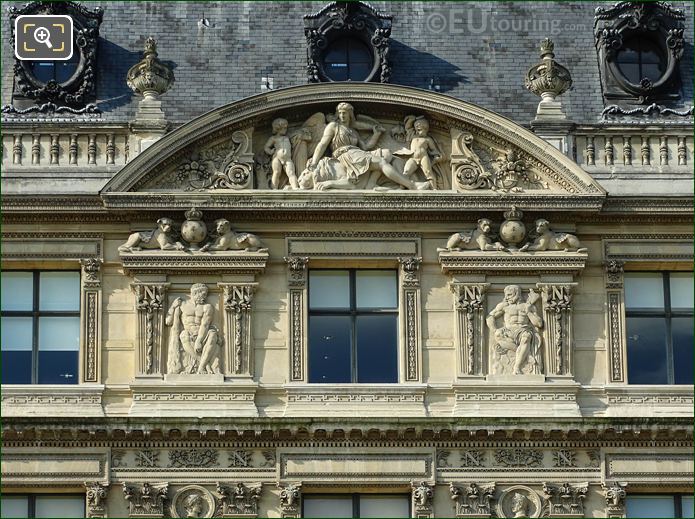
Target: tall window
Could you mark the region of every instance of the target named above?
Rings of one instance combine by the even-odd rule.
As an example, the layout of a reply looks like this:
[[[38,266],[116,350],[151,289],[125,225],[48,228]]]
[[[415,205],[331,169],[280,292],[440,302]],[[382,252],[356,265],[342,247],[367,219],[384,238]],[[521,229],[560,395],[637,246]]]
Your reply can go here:
[[[78,366],[80,319],[80,272],[60,271],[6,271],[2,274],[1,315],[2,384],[74,384],[78,382]]]
[[[397,329],[398,309],[397,271],[390,270],[312,270],[309,274],[309,354],[308,359],[309,383],[394,383],[398,381]]]
[[[377,494],[345,494],[335,495],[317,494],[315,495],[304,495],[303,500],[303,508],[302,517],[313,518],[349,517],[354,518],[405,518],[410,517],[410,499],[408,495],[388,494],[381,495]]]
[[[626,497],[626,516],[629,518],[692,518],[694,513],[692,495],[635,495]]]
[[[85,517],[85,500],[83,495],[43,495],[27,494],[21,495],[3,494],[1,500],[2,515],[3,519],[16,518],[80,518]]]
[[[693,273],[665,272],[650,272],[648,273],[626,273],[624,278],[627,333],[628,382],[635,384],[693,384]]]

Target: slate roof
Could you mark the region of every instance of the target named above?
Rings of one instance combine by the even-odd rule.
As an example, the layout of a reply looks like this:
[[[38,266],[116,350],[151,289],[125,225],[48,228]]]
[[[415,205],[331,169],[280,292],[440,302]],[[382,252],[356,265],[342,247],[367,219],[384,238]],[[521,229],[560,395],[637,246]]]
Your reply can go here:
[[[579,124],[597,122],[604,107],[593,35],[594,8],[612,2],[377,2],[371,5],[394,17],[390,58],[393,68],[391,83],[427,88],[434,79],[441,92],[490,109],[525,125],[533,118],[539,99],[522,86],[526,69],[538,62],[538,44],[545,36],[554,39],[556,59],[571,71],[574,86],[562,99],[569,117]],[[306,83],[306,43],[303,30],[303,16],[317,11],[328,2],[171,2],[153,1],[121,2],[83,2],[87,6],[101,5],[105,10],[99,45],[98,102],[104,121],[128,121],[134,116],[138,99],[125,84],[126,71],[141,58],[143,43],[148,36],[156,37],[160,59],[172,63],[176,79],[173,89],[163,96],[163,107],[172,122],[183,123],[216,107],[261,92],[261,76],[272,75],[275,89]],[[686,46],[681,65],[684,107],[693,104],[693,5],[688,2],[673,2],[673,6],[686,12]],[[11,101],[13,53],[7,36],[2,43],[2,105]],[[7,13],[3,13],[2,34],[9,35]],[[209,28],[199,23],[202,18],[209,20]]]

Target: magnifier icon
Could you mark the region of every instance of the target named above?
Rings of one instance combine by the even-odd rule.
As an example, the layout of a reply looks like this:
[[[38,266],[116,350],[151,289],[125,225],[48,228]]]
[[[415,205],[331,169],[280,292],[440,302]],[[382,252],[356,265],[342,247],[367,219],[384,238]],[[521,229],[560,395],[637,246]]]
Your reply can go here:
[[[51,50],[53,47],[50,41],[50,32],[44,26],[39,26],[34,32],[34,36],[35,40],[39,43],[45,44]]]

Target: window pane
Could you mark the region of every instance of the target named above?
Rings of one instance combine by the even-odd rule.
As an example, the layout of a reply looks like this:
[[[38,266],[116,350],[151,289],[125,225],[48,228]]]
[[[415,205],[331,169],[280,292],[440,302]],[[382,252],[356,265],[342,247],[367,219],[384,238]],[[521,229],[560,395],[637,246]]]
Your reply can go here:
[[[36,518],[81,518],[85,517],[85,506],[83,497],[71,496],[36,496]]]
[[[2,384],[31,384],[32,364],[32,317],[2,317],[0,324],[1,330],[0,334],[2,347]]]
[[[668,383],[666,360],[666,327],[664,318],[640,317],[627,317],[627,339],[628,381],[632,384],[664,384]]]
[[[32,348],[32,317],[1,317],[1,331],[0,336],[1,347],[2,351],[27,351],[31,352]]]
[[[311,309],[348,309],[350,305],[349,271],[329,270],[315,270],[310,272],[309,281],[309,304]]]
[[[352,363],[351,358],[351,318],[347,316],[309,316],[309,382],[316,383],[347,383],[351,382]]]
[[[24,518],[28,517],[28,496],[17,496],[3,495],[1,499],[1,503],[0,507],[3,518]]]
[[[624,275],[625,297],[625,304],[628,309],[664,309],[663,278],[660,273],[630,273]]]
[[[397,278],[396,271],[374,271],[366,270],[356,272],[356,303],[358,308],[389,308],[393,309],[397,308]]]
[[[43,384],[76,384],[78,380],[79,317],[40,317],[39,324],[38,383]]]
[[[352,502],[352,497],[326,497],[304,496],[303,501],[303,512],[302,517],[309,518],[349,518],[353,517]]]
[[[681,514],[683,518],[693,518],[695,513],[693,506],[693,495],[687,496],[682,496],[682,514]]]
[[[628,518],[675,518],[675,513],[674,500],[673,496],[628,496],[626,499],[626,509]]]
[[[674,382],[677,384],[693,384],[694,380],[694,376],[693,365],[695,361],[694,354],[694,337],[693,330],[694,322],[692,317],[680,317],[672,319],[671,324],[672,339],[674,362]]]
[[[406,518],[410,517],[409,508],[409,497],[400,495],[394,496],[366,495],[360,495],[360,518]]]
[[[1,307],[2,311],[31,311],[33,302],[33,274],[30,272],[2,272],[1,283]]]
[[[79,348],[79,317],[39,317],[39,350],[62,350],[77,351]]]
[[[672,309],[686,309],[693,310],[694,300],[693,273],[670,273],[670,289],[671,305]]]
[[[39,308],[44,311],[79,311],[80,295],[80,280],[78,272],[42,272],[40,275],[40,285]]]
[[[397,334],[397,315],[369,315],[367,316],[357,316],[356,321],[357,365],[357,381],[361,383],[398,383]]]

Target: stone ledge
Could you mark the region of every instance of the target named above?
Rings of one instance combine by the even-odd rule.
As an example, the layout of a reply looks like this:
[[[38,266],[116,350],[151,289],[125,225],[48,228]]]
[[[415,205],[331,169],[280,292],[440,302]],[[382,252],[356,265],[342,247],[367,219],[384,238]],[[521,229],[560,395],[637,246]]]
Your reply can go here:
[[[218,252],[204,252],[188,253],[177,251],[167,251],[156,250],[152,251],[142,251],[134,253],[121,253],[120,257],[126,274],[164,274],[168,273],[177,274],[188,272],[202,273],[207,272],[242,274],[261,274],[265,269],[269,256],[266,252],[246,252],[240,251]]]
[[[390,416],[413,417],[423,417],[427,415],[425,404],[426,384],[288,384],[284,386],[287,402],[284,417],[352,417],[357,416],[374,417]]]
[[[169,381],[136,380],[129,386],[132,393],[132,403],[128,415],[134,417],[175,417],[186,418],[243,417],[258,417],[258,411],[255,404],[256,384],[244,382],[224,382],[221,376],[208,376],[209,380],[202,380],[203,376],[192,375],[190,380],[179,379],[173,384]]]
[[[4,418],[36,416],[49,418],[56,417],[105,417],[102,405],[102,397],[105,385],[13,385],[2,384],[1,414]]]
[[[604,389],[606,397],[606,416],[613,417],[673,416],[686,416],[693,417],[694,390],[692,385],[634,385],[632,386],[608,386]]]
[[[500,272],[504,274],[529,272],[576,274],[580,273],[585,267],[588,257],[586,253],[552,251],[546,252],[514,252],[478,251],[473,250],[457,252],[439,252],[439,262],[444,274],[459,274]]]

